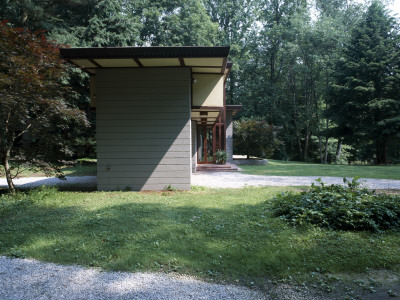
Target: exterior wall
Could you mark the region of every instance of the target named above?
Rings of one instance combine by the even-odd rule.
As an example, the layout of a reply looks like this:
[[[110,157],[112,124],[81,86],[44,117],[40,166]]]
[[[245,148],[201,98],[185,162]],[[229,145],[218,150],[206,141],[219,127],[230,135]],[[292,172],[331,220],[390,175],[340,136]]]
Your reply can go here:
[[[191,132],[190,109],[190,68],[116,68],[114,69],[100,69],[96,71],[97,156],[98,160],[97,178],[99,190],[161,190],[170,185],[175,188],[186,190],[190,189],[191,167]]]
[[[226,145],[227,161],[232,161],[233,159],[233,124],[232,111],[226,111]]]
[[[192,76],[197,81],[193,85],[193,106],[205,106],[214,107],[212,106],[223,107],[224,105],[224,77],[219,74],[193,74]]]
[[[196,172],[197,162],[197,130],[196,121],[192,121],[192,125],[191,123],[192,129],[192,167],[192,173],[194,173]]]

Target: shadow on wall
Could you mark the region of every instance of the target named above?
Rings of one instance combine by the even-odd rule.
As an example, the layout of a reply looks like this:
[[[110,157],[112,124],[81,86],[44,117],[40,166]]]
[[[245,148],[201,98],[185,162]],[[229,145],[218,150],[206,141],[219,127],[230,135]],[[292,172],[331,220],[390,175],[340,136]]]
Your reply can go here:
[[[175,188],[185,190],[190,189],[190,175],[191,154],[190,139],[191,135],[190,126],[190,74],[188,68],[144,68],[142,69],[101,69],[96,73],[97,155],[98,166],[97,171],[99,190],[163,190],[168,184]]]

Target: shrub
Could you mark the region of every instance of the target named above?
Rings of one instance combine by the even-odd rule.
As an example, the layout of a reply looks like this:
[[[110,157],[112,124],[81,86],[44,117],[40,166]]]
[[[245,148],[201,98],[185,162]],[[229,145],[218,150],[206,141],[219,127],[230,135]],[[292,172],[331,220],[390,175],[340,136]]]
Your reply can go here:
[[[272,125],[263,120],[248,119],[246,120],[234,121],[233,125],[234,129],[233,128],[234,135],[233,139],[234,147],[234,153],[247,155],[247,159],[251,156],[264,157],[268,157],[272,156],[276,148],[280,144],[276,136],[276,128]]]
[[[349,181],[344,178],[344,182],[348,186],[336,185],[326,185],[319,179],[316,181],[320,184],[312,184],[310,190],[295,194],[290,192],[275,196],[272,203],[272,211],[274,215],[294,225],[299,225],[310,224],[335,230],[347,230],[380,232],[386,230],[400,230],[400,196],[380,194],[361,187],[359,182],[355,179]]]
[[[225,164],[227,159],[227,153],[223,150],[217,150],[215,154],[216,162],[220,164]]]

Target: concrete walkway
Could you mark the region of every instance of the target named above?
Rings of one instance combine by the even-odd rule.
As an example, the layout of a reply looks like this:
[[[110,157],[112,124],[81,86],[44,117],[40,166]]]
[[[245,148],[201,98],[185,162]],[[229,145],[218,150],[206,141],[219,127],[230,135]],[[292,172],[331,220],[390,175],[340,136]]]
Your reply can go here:
[[[343,178],[337,177],[298,176],[271,176],[251,175],[234,172],[199,172],[192,175],[192,185],[203,186],[214,188],[242,188],[246,186],[310,186],[316,179],[321,178],[325,184],[343,184]],[[80,177],[66,177],[66,180],[62,180],[52,177],[32,177],[16,179],[14,182],[17,187],[24,188],[28,188],[37,187],[42,185],[55,186],[59,186],[63,188],[67,188],[85,189],[89,188],[96,189],[97,180],[96,176],[82,176]],[[400,180],[374,179],[361,179],[364,185],[372,189],[400,189]],[[0,178],[0,187],[7,187],[7,183],[5,178]]]

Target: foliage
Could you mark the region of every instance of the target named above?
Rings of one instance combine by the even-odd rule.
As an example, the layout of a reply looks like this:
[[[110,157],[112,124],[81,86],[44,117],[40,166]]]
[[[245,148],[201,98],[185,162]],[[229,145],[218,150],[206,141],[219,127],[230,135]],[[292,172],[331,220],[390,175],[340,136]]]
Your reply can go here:
[[[48,173],[61,174],[57,163],[71,154],[68,147],[71,137],[68,129],[71,124],[87,125],[87,120],[82,112],[72,107],[67,96],[72,91],[61,83],[63,78],[65,68],[63,62],[59,57],[59,52],[57,46],[49,43],[41,32],[32,33],[21,28],[13,28],[3,21],[0,26],[0,73],[0,159],[4,169],[10,189],[14,190],[9,162],[11,158],[17,165],[21,163],[38,167]]]
[[[308,1],[301,0],[281,1],[239,0],[232,1],[218,0],[145,0],[137,1],[117,0],[103,1],[89,0],[26,0],[22,1],[0,0],[0,18],[5,18],[22,27],[33,30],[41,29],[46,30],[46,36],[60,43],[78,47],[105,46],[200,46],[223,45],[230,46],[230,59],[234,64],[226,83],[227,104],[243,104],[243,109],[236,115],[236,119],[259,118],[280,128],[279,137],[281,142],[273,158],[289,160],[332,162],[335,155],[340,161],[340,151],[342,143],[352,149],[350,160],[370,160],[375,157],[370,148],[376,148],[376,138],[380,139],[379,148],[385,150],[387,145],[389,160],[394,148],[390,141],[398,131],[398,111],[396,97],[389,95],[389,90],[394,91],[399,85],[389,71],[397,69],[398,55],[392,44],[396,44],[398,23],[391,19],[390,39],[383,45],[376,34],[369,30],[376,25],[383,29],[388,23],[376,14],[369,14],[372,18],[365,24],[367,9],[371,1],[324,0]],[[385,94],[378,101],[359,104],[364,114],[355,113],[356,108],[345,108],[344,101],[354,104],[351,92],[335,98],[341,87],[348,88],[344,83],[337,81],[341,73],[350,79],[357,78],[357,73],[369,75],[361,79],[360,94],[353,99],[363,99],[361,92],[368,94],[370,82],[377,83],[371,71],[364,72],[362,68],[373,67],[375,63],[381,68]],[[88,76],[72,67],[65,79],[77,93],[73,96],[75,107],[87,110],[89,102]],[[81,147],[82,141],[94,140],[94,131],[71,125],[71,135],[75,136],[77,147],[71,149],[75,154],[88,156],[94,147]],[[355,122],[363,115],[371,112],[375,113],[374,122]],[[355,48],[354,56],[343,50],[353,44]],[[361,57],[358,53],[370,49],[370,56]],[[362,34],[357,46],[355,32]],[[341,72],[340,62],[350,71]],[[358,125],[366,123],[368,128],[359,130]],[[353,120],[356,126],[350,127],[344,124]],[[348,118],[346,113],[355,117]]]
[[[227,155],[226,151],[222,150],[217,150],[215,154],[215,156],[217,163],[221,164],[225,164],[227,160]]]
[[[143,43],[155,46],[208,46],[216,44],[217,30],[217,26],[210,19],[201,0],[175,0],[171,1],[159,0],[147,0],[140,3],[133,3],[131,9],[134,15],[140,16],[140,21],[143,25],[141,32],[141,39]]]
[[[238,154],[246,154],[248,159],[251,156],[264,157],[268,157],[273,154],[278,143],[276,136],[276,128],[272,125],[267,124],[265,121],[261,120],[251,119],[246,120],[234,121],[234,152]]]
[[[357,179],[349,181],[344,177],[344,182],[348,186],[336,185],[325,185],[320,179],[316,181],[320,184],[319,185],[313,184],[310,190],[302,192],[298,194],[290,193],[281,194],[276,196],[273,203],[273,214],[294,225],[301,225],[310,224],[335,230],[347,230],[380,232],[386,230],[400,230],[400,196],[395,196],[382,194],[378,194],[365,188],[361,188]]]
[[[334,84],[330,92],[330,116],[337,123],[339,135],[345,137],[351,144],[359,146],[374,143],[376,148],[376,163],[386,163],[387,143],[391,137],[399,136],[400,128],[400,118],[399,114],[400,104],[400,67],[399,63],[400,49],[400,36],[395,19],[389,16],[382,5],[374,1],[363,16],[358,25],[352,30],[350,41],[345,45],[341,55],[335,65]]]

